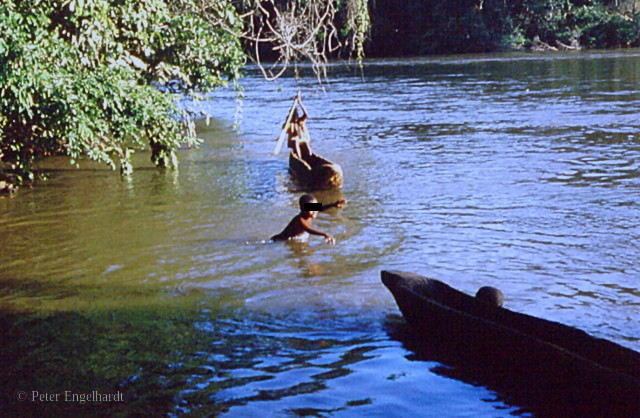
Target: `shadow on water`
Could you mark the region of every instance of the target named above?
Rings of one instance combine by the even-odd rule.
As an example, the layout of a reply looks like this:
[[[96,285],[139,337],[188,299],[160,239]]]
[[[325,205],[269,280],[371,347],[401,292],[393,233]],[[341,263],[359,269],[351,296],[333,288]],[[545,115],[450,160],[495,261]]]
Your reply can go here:
[[[410,361],[425,362],[437,362],[430,370],[434,373],[469,384],[485,388],[497,392],[495,399],[517,408],[516,415],[529,415],[533,413],[541,412],[536,406],[529,401],[525,394],[514,392],[497,377],[491,375],[482,369],[481,363],[474,365],[461,361],[457,351],[453,350],[442,341],[426,341],[418,336],[401,317],[395,315],[389,317],[386,324],[388,334],[390,339],[400,342],[404,348],[411,352],[406,356]]]
[[[244,416],[286,415],[291,416],[371,416],[395,409],[403,416],[420,416],[427,408],[430,413],[454,416],[467,414],[470,408],[481,414],[524,414],[488,394],[466,384],[477,382],[463,374],[441,372],[446,368],[430,361],[433,356],[409,355],[396,341],[411,348],[396,320],[386,320],[381,316],[358,318],[327,313],[291,312],[274,315],[242,310],[217,310],[206,308],[200,303],[187,308],[124,308],[93,312],[62,312],[27,315],[4,311],[0,316],[0,331],[3,337],[0,347],[0,385],[3,389],[0,407],[16,416],[33,416],[43,413],[52,416],[135,416],[139,415]],[[93,402],[45,402],[31,400],[32,393],[57,394],[63,399],[67,392],[121,395],[121,401]],[[475,401],[452,404],[443,392],[462,397],[482,397]],[[391,340],[381,328],[383,322],[389,323]],[[26,402],[17,399],[22,390],[28,395]],[[411,402],[400,401],[409,397]]]
[[[295,317],[259,314],[238,310],[214,310],[195,303],[185,307],[138,307],[94,311],[37,313],[15,312],[5,308],[0,311],[0,388],[0,411],[12,411],[12,416],[35,416],[44,413],[48,416],[122,416],[182,414],[217,415],[239,407],[257,408],[282,401],[278,408],[296,416],[316,416],[370,404],[371,400],[360,391],[354,395],[340,391],[337,399],[300,404],[294,400],[328,390],[331,382],[355,373],[353,366],[374,357],[368,354],[384,345],[371,322],[325,318],[312,325],[303,313]],[[106,401],[66,402],[66,393],[112,395],[113,399]],[[37,397],[45,394],[51,398],[47,402]]]
[[[165,414],[171,410],[176,390],[187,380],[198,363],[191,352],[207,345],[201,339],[188,312],[171,311],[162,313],[141,309],[122,309],[98,313],[61,312],[32,315],[4,310],[0,312],[0,331],[2,338],[0,345],[0,386],[2,390],[0,397],[0,410],[11,411],[12,416],[91,416],[101,415],[120,416]],[[95,391],[106,401],[85,400],[67,401],[74,395],[91,394]]]
[[[386,331],[390,339],[399,342],[411,353],[407,357],[410,361],[423,362],[437,362],[436,366],[430,369],[433,373],[473,385],[485,388],[496,393],[496,400],[517,408],[515,414],[541,416],[593,416],[594,411],[599,411],[596,415],[627,416],[630,410],[636,410],[640,405],[619,404],[615,399],[606,400],[589,398],[585,399],[581,394],[580,377],[576,376],[576,387],[560,387],[556,385],[544,385],[545,377],[531,374],[526,378],[527,373],[507,367],[493,367],[480,355],[480,351],[472,347],[464,347],[457,343],[455,338],[439,340],[419,333],[410,326],[398,314],[387,318]],[[531,363],[531,372],[535,373],[537,368]],[[603,387],[600,389],[605,393],[609,388]],[[512,353],[514,357],[521,353]]]

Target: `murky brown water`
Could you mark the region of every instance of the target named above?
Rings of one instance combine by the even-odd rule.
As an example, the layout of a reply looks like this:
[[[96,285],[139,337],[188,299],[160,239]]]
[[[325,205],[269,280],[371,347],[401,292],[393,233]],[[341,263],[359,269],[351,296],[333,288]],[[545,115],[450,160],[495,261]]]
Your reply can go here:
[[[378,278],[380,269],[406,270],[438,278],[472,294],[481,285],[499,286],[507,296],[506,307],[573,325],[640,351],[640,133],[640,51],[534,55],[529,54],[370,62],[361,73],[336,65],[323,87],[311,75],[268,83],[251,74],[245,79],[246,97],[242,104],[240,132],[230,128],[237,117],[233,93],[218,92],[202,105],[215,117],[210,126],[201,124],[202,147],[180,152],[180,170],[164,172],[152,169],[144,152],[137,156],[137,171],[128,179],[88,162],[75,171],[62,157],[44,162],[50,181],[0,201],[0,280],[3,285],[1,305],[14,311],[106,313],[132,308],[199,312],[191,325],[215,341],[205,352],[186,354],[206,358],[203,368],[180,375],[173,412],[226,412],[233,416],[272,414],[368,415],[384,413],[392,408],[408,416],[429,413],[443,415],[509,414],[514,411],[488,390],[432,373],[433,363],[416,360],[388,333],[388,315],[399,312]],[[316,194],[323,201],[348,198],[349,206],[320,215],[315,225],[338,238],[336,247],[312,237],[308,244],[265,244],[295,214],[299,192],[289,180],[285,155],[270,155],[290,99],[300,89],[310,114],[309,124],[315,150],[342,165],[346,180],[343,190]]]

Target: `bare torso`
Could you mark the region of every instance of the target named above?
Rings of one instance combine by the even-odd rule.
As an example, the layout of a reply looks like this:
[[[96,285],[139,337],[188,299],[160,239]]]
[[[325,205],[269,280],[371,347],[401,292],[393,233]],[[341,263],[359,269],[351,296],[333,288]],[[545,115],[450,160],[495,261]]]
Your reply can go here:
[[[298,214],[292,219],[282,232],[270,238],[275,241],[294,239],[303,241],[308,239],[309,234],[325,236],[327,235],[312,228],[312,224],[313,218],[311,217],[306,218],[302,214]]]

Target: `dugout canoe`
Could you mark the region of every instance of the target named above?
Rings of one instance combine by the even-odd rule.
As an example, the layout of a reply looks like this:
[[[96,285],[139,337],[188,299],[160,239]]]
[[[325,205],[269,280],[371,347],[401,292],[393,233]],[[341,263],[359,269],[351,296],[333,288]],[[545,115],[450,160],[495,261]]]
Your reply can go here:
[[[341,166],[313,153],[304,161],[292,152],[289,153],[289,171],[299,184],[305,188],[313,190],[328,189],[336,187],[341,187],[343,184],[343,174]]]
[[[411,273],[392,271],[381,271],[382,281],[394,297],[399,308],[420,344],[435,345],[446,358],[451,359],[460,367],[474,370],[481,383],[485,378],[498,383],[498,388],[530,405],[535,404],[542,415],[562,413],[607,416],[640,416],[640,353],[607,340],[594,337],[576,328],[491,305],[455,289],[440,281]]]

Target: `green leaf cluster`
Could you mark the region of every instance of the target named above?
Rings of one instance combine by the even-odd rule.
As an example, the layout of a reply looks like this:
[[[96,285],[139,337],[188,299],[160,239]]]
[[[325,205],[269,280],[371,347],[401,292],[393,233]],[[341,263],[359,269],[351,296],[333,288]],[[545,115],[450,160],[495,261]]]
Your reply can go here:
[[[27,180],[33,177],[32,163],[36,157],[57,154],[67,154],[75,161],[84,156],[117,167],[118,161],[126,170],[132,151],[151,144],[156,165],[167,165],[171,160],[173,150],[182,144],[197,141],[184,126],[185,118],[176,106],[176,99],[186,94],[197,95],[238,79],[245,59],[238,37],[230,33],[242,25],[230,1],[212,0],[205,2],[194,0],[5,0],[0,6],[0,102],[0,170],[12,171]]]

